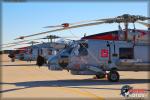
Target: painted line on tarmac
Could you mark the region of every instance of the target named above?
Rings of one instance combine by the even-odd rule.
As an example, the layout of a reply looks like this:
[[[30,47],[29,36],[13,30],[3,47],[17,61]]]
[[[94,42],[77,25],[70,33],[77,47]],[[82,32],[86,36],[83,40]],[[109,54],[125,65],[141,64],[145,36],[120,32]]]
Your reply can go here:
[[[97,100],[104,100],[104,98],[98,96],[89,92],[85,91],[81,91],[78,89],[74,89],[70,88],[60,87],[64,89],[62,90],[68,90],[70,92],[76,92],[78,94],[83,95],[88,97],[92,97],[92,99]]]
[[[91,99],[98,100],[104,100],[104,98],[96,95],[90,92],[86,91],[85,90],[81,91],[78,89],[73,88],[61,87],[57,87],[60,88],[66,91],[67,90],[70,92],[68,93],[72,92],[76,92],[76,93],[81,95],[88,96],[89,98],[89,96],[93,98]],[[59,80],[61,79],[51,74],[52,76],[53,77],[54,77]]]

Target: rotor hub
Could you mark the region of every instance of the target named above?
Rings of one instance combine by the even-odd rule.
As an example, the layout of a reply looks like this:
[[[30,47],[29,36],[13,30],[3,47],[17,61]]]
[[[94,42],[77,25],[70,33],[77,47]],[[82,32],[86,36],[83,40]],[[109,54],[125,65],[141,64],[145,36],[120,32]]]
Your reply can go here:
[[[150,19],[149,17],[147,17],[136,15],[124,14],[124,15],[116,17],[114,21],[114,22],[121,23],[133,23],[137,21],[142,21]]]

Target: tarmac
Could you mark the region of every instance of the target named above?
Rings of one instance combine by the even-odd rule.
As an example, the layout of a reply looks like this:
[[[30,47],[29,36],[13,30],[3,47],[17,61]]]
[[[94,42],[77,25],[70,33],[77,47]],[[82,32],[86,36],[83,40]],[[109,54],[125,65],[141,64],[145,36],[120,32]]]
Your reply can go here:
[[[50,71],[46,66],[40,67],[39,67],[35,65],[35,61],[29,62],[16,60],[15,62],[11,62],[11,61],[7,56],[7,55],[2,54],[4,55],[0,55],[1,59],[1,68],[0,66],[1,74],[1,80],[0,84],[1,88],[0,90],[1,100],[10,99],[18,100],[25,99],[35,99],[35,100],[39,99],[41,100],[46,99],[50,100],[57,99],[69,99],[67,100],[73,99],[77,99],[82,100],[80,99],[91,100],[99,100],[126,99],[126,98],[121,95],[121,90],[122,86],[127,85],[129,85],[135,89],[145,89],[144,98],[141,99],[149,99],[150,90],[149,85],[150,87],[150,80],[149,73],[148,71],[142,72],[132,72],[126,71],[119,72],[120,76],[120,81],[118,82],[110,82],[106,79],[93,79],[93,75],[71,75],[70,72],[66,71],[67,70],[61,71]],[[128,96],[127,99],[129,99]]]

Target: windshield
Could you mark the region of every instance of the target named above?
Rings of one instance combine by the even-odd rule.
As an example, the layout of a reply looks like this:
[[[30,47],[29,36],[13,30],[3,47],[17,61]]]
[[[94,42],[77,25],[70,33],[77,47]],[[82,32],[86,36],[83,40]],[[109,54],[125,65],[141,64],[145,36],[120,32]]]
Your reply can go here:
[[[67,55],[71,54],[72,50],[72,48],[67,48],[61,51],[60,52],[59,54],[62,55]]]

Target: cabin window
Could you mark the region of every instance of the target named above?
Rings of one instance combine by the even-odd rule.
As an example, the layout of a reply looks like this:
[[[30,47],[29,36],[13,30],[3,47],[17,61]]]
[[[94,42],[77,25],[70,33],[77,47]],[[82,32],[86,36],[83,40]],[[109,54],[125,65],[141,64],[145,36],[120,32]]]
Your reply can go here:
[[[122,59],[133,59],[134,55],[133,52],[133,48],[119,48],[119,58]]]

